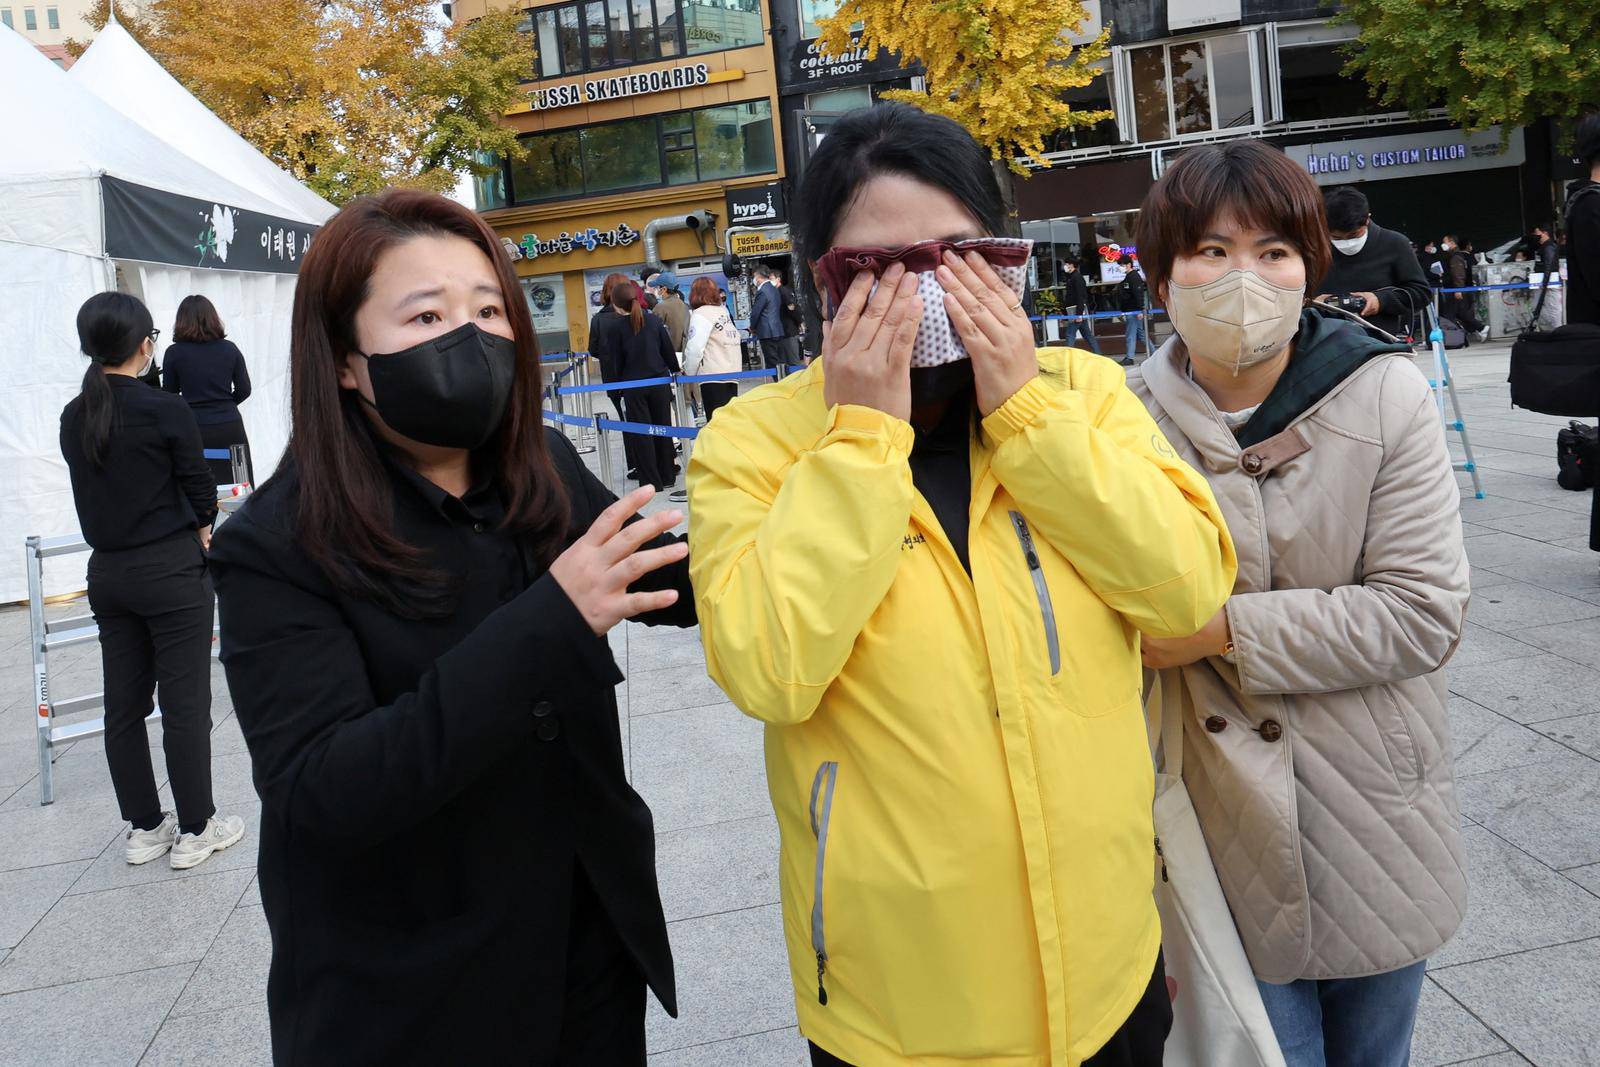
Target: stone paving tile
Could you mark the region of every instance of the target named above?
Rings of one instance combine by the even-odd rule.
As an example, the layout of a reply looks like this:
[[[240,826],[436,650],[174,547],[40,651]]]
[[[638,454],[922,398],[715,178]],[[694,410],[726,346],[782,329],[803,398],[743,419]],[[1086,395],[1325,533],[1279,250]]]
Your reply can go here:
[[[233,911],[207,950],[203,959],[172,1011],[173,1016],[198,1015],[229,1009],[242,1009],[265,1004],[268,971],[271,957],[270,933],[262,907],[239,907]]]
[[[1600,936],[1600,901],[1550,868],[1481,827],[1467,827],[1462,833],[1469,887],[1469,911],[1459,933],[1430,960],[1430,966],[1439,968]]]
[[[779,899],[778,870],[779,838],[776,820],[771,815],[662,833],[657,836],[657,868],[664,911],[669,921],[776,903]]]
[[[0,992],[11,992],[182,963],[199,962],[251,878],[248,871],[230,871],[204,877],[66,897],[27,936],[0,967]]]
[[[10,948],[18,944],[50,910],[89,865],[85,860],[0,872],[0,948]]]
[[[1459,778],[1458,791],[1462,813],[1552,868],[1560,869],[1600,862],[1600,762],[1575,754],[1542,764]]]
[[[259,876],[253,878],[238,903],[237,907],[242,908],[252,906],[262,906],[260,891]]]
[[[703,662],[694,665],[633,672],[630,689],[630,714],[632,718],[668,711],[728,703],[728,698],[707,675],[705,666]]]
[[[265,1002],[201,1015],[168,1017],[142,1059],[138,1061],[139,1067],[194,1067],[207,1064],[226,1065],[230,1067],[271,1067],[270,1027]]]
[[[81,805],[87,802],[90,807],[110,814],[113,819],[118,819],[118,808],[111,776],[102,745],[97,741],[76,743],[70,751],[55,761],[53,779],[55,804]],[[38,791],[36,787],[23,794],[15,795],[0,806],[0,813],[38,805]],[[164,752],[158,747],[149,749],[155,783],[159,786],[167,779]]]
[[[1512,499],[1491,495],[1482,500],[1475,499],[1469,495],[1462,500],[1461,509],[1463,520],[1482,525],[1489,519],[1519,515],[1539,514],[1546,510],[1540,505]]]
[[[1544,651],[1537,647],[1471,622],[1469,606],[1469,618],[1464,627],[1462,638],[1449,665],[1452,673],[1457,669],[1492,663],[1498,663],[1538,656]]]
[[[1600,864],[1590,865],[1566,869],[1560,872],[1565,877],[1584,888],[1600,899]]]
[[[1600,604],[1561,595],[1521,581],[1477,589],[1470,603],[1470,617],[1474,623],[1502,633],[1513,634],[1518,630],[1585,619],[1600,618]]]
[[[1579,537],[1587,538],[1589,526],[1588,518],[1578,513],[1542,508],[1539,512],[1505,516],[1477,521],[1485,528],[1516,534],[1543,542],[1550,542]]]
[[[36,788],[24,787],[12,800],[25,793],[30,803],[12,809],[0,810],[0,869],[18,869],[98,857],[112,838],[120,836],[126,825],[118,820],[114,804],[81,806],[58,803],[48,806],[38,806]]]
[[[1600,712],[1538,723],[1532,728],[1568,748],[1600,760]]]
[[[1447,703],[1456,774],[1466,776],[1543,763],[1569,755],[1570,751],[1552,739],[1462,697],[1452,696]]]
[[[212,753],[212,783],[214,803],[222,814],[244,814],[246,807],[259,803],[252,776],[252,766],[248,752]],[[171,811],[173,804],[170,783],[162,787],[161,798],[165,807]]]
[[[1593,939],[1435,971],[1432,976],[1437,983],[1535,1064],[1562,1067],[1600,1064],[1600,975],[1600,939]]]
[[[9,740],[0,742],[0,790],[31,782],[37,774],[39,768],[38,745],[36,739],[23,733],[20,740]],[[6,731],[4,736],[9,737],[19,736],[17,731]]]
[[[1600,618],[1520,630],[1514,634],[1516,640],[1550,651],[1587,666],[1600,668]]]
[[[657,833],[770,814],[762,750],[762,725],[740,714],[731,704],[723,704],[633,718],[631,725],[633,784],[653,810]]]
[[[704,666],[704,653],[698,628],[686,629],[650,627],[635,623],[628,623],[616,629],[623,632],[628,655],[627,663],[632,671],[648,671],[671,667]]]
[[[1508,1046],[1457,1003],[1431,980],[1425,980],[1419,1004],[1412,1046],[1412,1067],[1441,1067],[1506,1050]]]
[[[647,1040],[650,1053],[662,1052],[796,1025],[794,1004],[779,906],[769,906],[681,921],[669,925],[676,967],[680,1017],[672,1021],[651,998],[647,1020]]]
[[[1474,666],[1463,666],[1453,661],[1447,673],[1450,691],[1518,722],[1535,723],[1582,714],[1594,710],[1600,699],[1600,672],[1560,656],[1546,654],[1507,662],[1484,663]]]
[[[648,1059],[650,1067],[808,1067],[810,1060],[806,1041],[795,1027],[787,1027],[779,1030],[684,1048],[652,1055]]]
[[[1523,539],[1530,548],[1524,557],[1499,563],[1488,568],[1502,574],[1573,598],[1594,601],[1600,597],[1600,556],[1585,549],[1575,549]],[[1486,539],[1473,539],[1475,544]]]
[[[69,890],[70,894],[79,894],[175,880],[199,878],[232,870],[248,869],[253,872],[256,862],[261,812],[260,802],[232,811],[245,819],[246,829],[245,838],[223,851],[216,854],[199,866],[185,870],[173,870],[165,858],[140,865],[130,865],[125,861],[124,841],[121,836],[111,842]]]
[[[177,965],[0,996],[0,1064],[34,1067],[124,1067],[138,1062],[195,967],[192,963]]]

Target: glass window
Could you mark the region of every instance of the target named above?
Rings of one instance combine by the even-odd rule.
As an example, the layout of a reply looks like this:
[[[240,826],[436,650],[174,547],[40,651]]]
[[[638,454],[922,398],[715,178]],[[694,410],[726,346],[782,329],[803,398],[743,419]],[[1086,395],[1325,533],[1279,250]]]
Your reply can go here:
[[[485,176],[473,174],[473,186],[476,208],[481,211],[492,210],[505,207],[510,203],[506,193],[505,174],[503,164],[499,157],[491,153],[477,153],[478,162],[493,165],[496,170]]]
[[[46,9],[48,29],[59,30],[60,28],[58,9],[54,7],[50,7]]]
[[[14,28],[13,16],[11,8],[0,9],[0,23],[9,28]]]
[[[763,101],[701,109],[694,113],[695,136],[701,181],[769,172],[775,169],[774,139],[769,101]]]
[[[1135,116],[1136,138],[1141,141],[1169,140],[1173,134],[1168,104],[1165,50],[1163,45],[1130,50],[1132,88]]]
[[[583,70],[583,41],[578,8],[574,4],[557,8],[557,24],[561,61],[561,69],[563,73],[571,73]]]
[[[1068,151],[1083,148],[1116,145],[1119,139],[1115,117],[1109,117],[1094,125],[1087,127],[1072,127],[1058,131],[1047,144],[1051,151]],[[1076,112],[1113,112],[1112,81],[1108,62],[1104,67],[1105,71],[1087,85],[1067,90],[1061,94],[1061,99]]]
[[[631,0],[632,8],[634,43],[634,59],[639,62],[653,61],[659,57],[658,37],[655,23],[654,0]]]
[[[1215,128],[1220,130],[1252,126],[1256,124],[1249,40],[1243,33],[1213,39],[1210,43]]]
[[[653,115],[641,118],[581,130],[586,191],[590,195],[612,190],[658,185],[663,184],[657,121]]]
[[[524,159],[513,161],[511,165],[511,194],[515,202],[528,202],[562,196],[581,196],[584,192],[582,163],[578,131],[562,131],[525,138],[521,141],[527,151]]]
[[[609,0],[608,9],[608,25],[610,41],[610,52],[614,63],[625,64],[631,61],[632,55],[629,27],[629,14],[627,0]]]
[[[32,31],[37,30],[37,19],[35,10],[32,8],[24,8],[24,21],[25,29]]]
[[[763,44],[764,37],[759,0],[680,0],[688,55]]]
[[[658,29],[658,41],[662,58],[671,58],[681,54],[680,38],[681,22],[678,11],[676,0],[655,0],[656,22]]]
[[[872,106],[872,96],[870,86],[861,85],[848,87],[806,95],[806,110],[841,113]]]
[[[1339,43],[1323,43],[1314,45],[1279,48],[1284,121],[1293,122],[1380,114],[1400,109],[1381,106],[1369,96],[1365,81],[1359,77],[1346,77],[1341,72],[1346,60]]]
[[[589,69],[601,68],[611,65],[609,46],[609,38],[604,0],[591,0],[585,6],[584,12],[586,55],[586,64]]]
[[[549,8],[537,12],[535,17],[536,35],[535,43],[537,52],[536,68],[537,76],[546,78],[558,76],[562,73],[561,64],[561,45],[557,24],[557,13]]]
[[[819,24],[821,20],[832,16],[837,10],[839,0],[800,0],[800,9],[802,25],[802,37],[807,39],[819,37],[821,32]]]
[[[1206,42],[1198,41],[1170,47],[1168,61],[1170,66],[1172,106],[1176,130],[1179,135],[1212,130],[1210,93]]]

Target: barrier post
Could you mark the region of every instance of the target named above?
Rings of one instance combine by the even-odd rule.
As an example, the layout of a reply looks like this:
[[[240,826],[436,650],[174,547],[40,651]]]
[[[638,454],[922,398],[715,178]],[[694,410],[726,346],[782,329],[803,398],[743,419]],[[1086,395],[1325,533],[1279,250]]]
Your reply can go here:
[[[614,470],[610,445],[610,435],[607,429],[598,425],[597,419],[595,431],[599,456],[600,476],[601,480],[614,495],[618,495],[614,478]]]
[[[40,783],[42,806],[53,803],[53,764],[51,760],[51,709],[45,653],[46,627],[43,608],[41,537],[34,535],[27,538],[25,544],[27,578],[29,597],[30,646],[33,673]]]
[[[250,471],[245,446],[241,444],[231,445],[229,450],[234,484],[243,484],[252,482],[252,472]]]

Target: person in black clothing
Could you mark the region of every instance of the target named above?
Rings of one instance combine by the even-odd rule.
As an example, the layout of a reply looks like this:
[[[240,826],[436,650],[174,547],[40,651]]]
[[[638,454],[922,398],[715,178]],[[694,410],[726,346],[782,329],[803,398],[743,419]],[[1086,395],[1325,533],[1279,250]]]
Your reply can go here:
[[[1330,269],[1321,286],[1317,302],[1331,303],[1335,297],[1352,296],[1364,301],[1358,313],[1380,329],[1401,338],[1417,335],[1417,318],[1432,301],[1431,287],[1408,237],[1396,231],[1382,228],[1372,220],[1368,200],[1358,189],[1346,186],[1325,190],[1324,198],[1333,253]]]
[[[1148,286],[1132,256],[1124,255],[1118,261],[1126,273],[1116,289],[1118,310],[1124,311],[1125,355],[1118,361],[1123,365],[1132,365],[1142,340],[1148,353],[1150,347],[1147,322]]]
[[[1454,235],[1446,235],[1439,244],[1443,274],[1442,288],[1462,289],[1474,286],[1473,261]],[[1479,342],[1487,339],[1487,332],[1477,313],[1475,292],[1441,293],[1440,316],[1454,319]]]
[[[1093,311],[1087,284],[1075,260],[1067,260],[1065,264],[1067,271],[1065,286],[1067,303],[1066,314],[1070,316],[1084,316],[1080,318],[1067,318],[1065,340],[1069,347],[1080,335],[1087,350],[1098,354],[1100,350],[1094,331],[1094,320],[1088,317]]]
[[[665,534],[682,517],[671,511],[633,521],[648,496],[641,490],[619,502],[588,472],[563,434],[540,426],[537,337],[510,262],[494,232],[470,209],[422,190],[396,190],[350,202],[324,226],[300,267],[291,348],[293,430],[284,464],[219,532],[212,554],[221,607],[223,661],[263,802],[259,878],[274,951],[266,995],[276,1064],[643,1064],[646,984],[671,1014],[676,1012],[672,959],[655,878],[652,816],[626,780],[613,687],[621,679],[604,634],[624,618],[688,627],[695,622],[682,540]]]
[[[618,381],[621,343],[620,323],[612,309],[612,296],[615,285],[634,286],[632,279],[620,274],[611,274],[606,280],[601,291],[601,305],[591,318],[589,330],[589,350],[598,367],[602,384],[613,384]],[[639,479],[638,456],[643,440],[638,435],[624,434],[622,440],[627,479],[635,481]],[[624,419],[624,391],[599,394],[612,405],[618,420]]]
[[[1576,130],[1577,155],[1588,176],[1569,184],[1565,208],[1567,243],[1567,277],[1566,316],[1568,322],[1600,325],[1600,112],[1581,118]],[[1593,547],[1600,551],[1600,539]]]
[[[1533,271],[1543,277],[1535,289],[1534,305],[1531,317],[1531,327],[1540,330],[1552,330],[1562,325],[1564,297],[1559,271],[1560,246],[1555,236],[1556,228],[1552,223],[1535,226],[1525,243],[1533,249]]]
[[[202,440],[207,449],[231,450],[234,446],[243,446],[246,459],[245,481],[253,481],[248,439],[238,405],[250,397],[251,385],[243,354],[227,336],[215,306],[204,295],[192,294],[179,303],[174,330],[174,342],[165,353],[163,387],[187,400],[201,429]],[[208,460],[217,485],[238,482],[230,460]]]
[[[88,566],[88,600],[99,630],[104,676],[105,752],[122,817],[129,821],[124,858],[139,865],[169,854],[173,868],[192,867],[243,837],[243,821],[236,817],[214,818],[210,761],[210,653],[214,599],[204,555],[216,510],[216,488],[203,458],[200,431],[185,403],[138,380],[153,361],[155,331],[146,306],[130,295],[109,291],[90,298],[77,313],[81,349],[90,361],[80,393],[62,412],[60,439],[83,535],[93,550]],[[146,725],[159,684],[163,742],[177,815],[163,813],[149,754]]]
[[[590,349],[611,365],[611,381],[622,382],[665,377],[680,373],[680,366],[665,324],[655,314],[644,309],[639,288],[625,275],[615,274],[606,279],[607,307],[597,314],[591,329]],[[642,485],[649,484],[663,491],[674,485],[679,472],[672,438],[624,434],[624,445],[633,438],[633,452],[627,456],[630,468]],[[636,423],[672,426],[671,386],[657,385],[625,390],[617,394],[625,419]]]

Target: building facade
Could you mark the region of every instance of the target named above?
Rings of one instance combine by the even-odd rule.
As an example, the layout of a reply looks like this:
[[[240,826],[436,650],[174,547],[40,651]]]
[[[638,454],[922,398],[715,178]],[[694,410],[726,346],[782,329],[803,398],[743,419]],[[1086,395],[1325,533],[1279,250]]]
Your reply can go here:
[[[1084,37],[1111,23],[1113,49],[1100,78],[1067,97],[1078,109],[1111,111],[1114,117],[1087,128],[1057,134],[1048,169],[1036,169],[1017,189],[1024,234],[1036,241],[1034,285],[1045,294],[1061,284],[1066,261],[1078,261],[1089,281],[1104,291],[1120,280],[1119,255],[1137,252],[1134,231],[1139,204],[1166,167],[1190,147],[1248,136],[1280,148],[1324,185],[1357,184],[1369,199],[1375,221],[1421,242],[1452,232],[1482,251],[1518,238],[1554,211],[1551,136],[1545,127],[1467,134],[1434,111],[1424,122],[1373,102],[1364,81],[1343,75],[1344,49],[1356,29],[1328,22],[1329,4],[1289,0],[1085,0],[1091,16]]]
[[[670,267],[687,285],[702,274],[731,289],[722,268],[732,205],[760,202],[784,173],[784,155],[777,128],[778,95],[766,0],[572,0],[532,5],[524,25],[538,47],[537,63],[525,82],[523,100],[505,117],[528,149],[524,159],[505,162],[493,177],[477,182],[477,206],[486,219],[523,256],[516,264],[545,352],[584,349],[605,277],[614,271],[636,276],[647,262]],[[484,13],[486,0],[466,0],[453,5],[452,18],[467,21]]]

